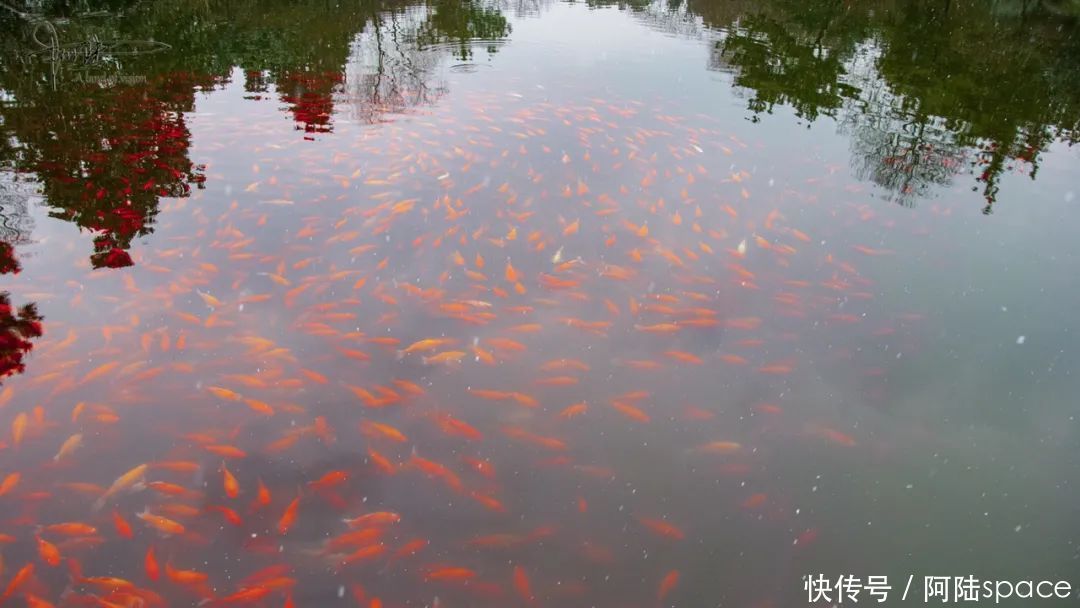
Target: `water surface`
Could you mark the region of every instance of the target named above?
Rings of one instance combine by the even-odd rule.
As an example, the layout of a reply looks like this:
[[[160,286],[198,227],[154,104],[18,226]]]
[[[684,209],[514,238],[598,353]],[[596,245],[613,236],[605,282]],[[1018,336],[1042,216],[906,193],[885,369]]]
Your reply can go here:
[[[893,602],[913,574],[912,601],[921,601],[923,575],[1074,581],[1079,550],[1076,255],[1080,38],[1068,3],[972,2],[400,3],[118,2],[0,6],[0,243],[2,282],[0,509],[4,584],[12,605],[105,606],[232,604],[316,606],[809,606],[804,575],[889,576]]]

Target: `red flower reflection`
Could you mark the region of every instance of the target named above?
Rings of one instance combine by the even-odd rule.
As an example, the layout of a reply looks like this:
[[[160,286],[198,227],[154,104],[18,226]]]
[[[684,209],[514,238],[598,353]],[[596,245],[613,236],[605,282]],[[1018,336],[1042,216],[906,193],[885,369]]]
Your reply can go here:
[[[343,82],[343,73],[336,71],[318,73],[288,72],[279,79],[278,84],[281,100],[289,105],[298,129],[309,133],[332,133],[331,117],[334,105],[333,94]]]
[[[213,84],[212,77],[198,78],[182,73],[171,73],[135,85],[104,88],[89,86],[82,92],[61,98],[70,103],[60,111],[45,114],[45,121],[51,123],[30,132],[16,131],[35,145],[27,145],[24,169],[38,174],[52,216],[72,222],[94,234],[94,250],[90,258],[94,268],[119,268],[134,265],[127,251],[135,238],[151,234],[160,199],[188,197],[192,183],[201,188],[205,178],[200,167],[189,161],[190,134],[183,115],[193,109],[193,89]],[[38,136],[55,132],[59,137]]]
[[[30,339],[39,337],[43,334],[42,319],[33,303],[17,308],[12,305],[8,293],[0,291],[0,379],[24,371],[23,358],[34,347]],[[0,274],[18,273],[21,269],[14,254],[14,249],[10,244],[0,242]]]

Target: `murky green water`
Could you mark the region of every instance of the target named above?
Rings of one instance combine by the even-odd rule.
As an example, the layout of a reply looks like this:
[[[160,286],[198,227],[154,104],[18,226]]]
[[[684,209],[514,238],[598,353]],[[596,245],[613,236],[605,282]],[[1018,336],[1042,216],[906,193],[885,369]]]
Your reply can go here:
[[[924,576],[1072,582],[1070,598],[1001,600],[1015,606],[1076,603],[1080,531],[1076,246],[1080,116],[1080,22],[1070,1],[537,3],[207,2],[0,3],[0,318],[0,541],[2,604],[21,606],[828,606],[840,599],[808,596],[804,576],[888,576],[888,605],[924,603]]]

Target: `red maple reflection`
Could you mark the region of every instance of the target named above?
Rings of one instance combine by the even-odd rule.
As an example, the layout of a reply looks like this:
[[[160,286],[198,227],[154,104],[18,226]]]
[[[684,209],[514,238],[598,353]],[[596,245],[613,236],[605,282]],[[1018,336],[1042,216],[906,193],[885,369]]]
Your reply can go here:
[[[21,267],[18,262],[15,256],[14,247],[9,244],[4,242],[0,242],[0,274],[17,274],[21,271]]]
[[[0,291],[0,379],[23,372],[25,368],[23,360],[33,347],[32,339],[43,335],[42,318],[33,303],[17,308],[12,304],[8,293]],[[21,269],[14,254],[14,249],[10,244],[0,242],[0,274],[18,273]]]
[[[298,129],[310,133],[327,133],[333,131],[330,122],[333,109],[333,94],[343,82],[343,73],[336,71],[310,73],[306,72],[290,71],[281,76],[277,82],[281,100],[289,105]]]
[[[104,89],[88,86],[84,96],[71,96],[77,103],[44,117],[49,124],[35,130],[37,134],[55,132],[57,137],[36,137],[20,132],[20,139],[33,141],[35,154],[25,168],[39,175],[52,216],[70,221],[95,234],[91,262],[94,268],[119,268],[133,265],[128,249],[135,238],[151,233],[160,197],[186,197],[190,192],[192,183],[200,186],[205,179],[201,167],[193,165],[188,157],[190,134],[185,124],[183,112],[193,109],[193,92],[196,87],[211,85],[213,81],[175,72],[147,82]]]

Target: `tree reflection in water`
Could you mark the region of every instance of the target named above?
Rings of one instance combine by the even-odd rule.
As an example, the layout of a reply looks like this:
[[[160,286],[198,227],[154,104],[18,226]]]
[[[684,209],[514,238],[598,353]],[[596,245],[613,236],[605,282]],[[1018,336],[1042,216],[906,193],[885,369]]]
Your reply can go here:
[[[449,60],[472,62],[476,49],[495,54],[513,30],[506,15],[535,15],[553,4],[548,0],[465,2],[448,0],[365,2],[340,7],[311,2],[228,0],[147,4],[119,0],[108,3],[44,2],[37,9],[54,20],[64,40],[167,40],[169,50],[144,56],[114,57],[93,67],[96,75],[127,77],[109,87],[76,75],[72,66],[60,66],[61,88],[49,84],[58,66],[26,59],[26,19],[4,10],[0,18],[0,87],[7,101],[0,104],[0,165],[36,180],[51,214],[93,234],[92,266],[113,269],[134,263],[129,251],[134,239],[151,234],[160,199],[184,197],[203,183],[203,170],[188,157],[190,138],[184,116],[194,108],[195,93],[227,84],[239,66],[249,99],[275,94],[305,138],[332,134],[335,113],[366,123],[381,122],[386,115],[437,102],[448,91],[441,67]],[[897,203],[909,206],[960,179],[968,179],[985,200],[984,213],[992,212],[1004,173],[1014,171],[1036,179],[1041,153],[1055,142],[1075,143],[1080,127],[1080,42],[1076,20],[1047,10],[1043,3],[869,0],[855,4],[841,0],[662,0],[586,0],[590,7],[615,7],[670,35],[703,39],[710,51],[707,68],[728,73],[735,88],[746,93],[748,117],[761,122],[779,107],[788,107],[805,122],[831,119],[849,139],[855,175],[879,186]]]
[[[17,307],[13,304],[9,293],[0,291],[0,381],[9,376],[25,371],[24,357],[34,348],[31,339],[40,337],[43,333],[43,317],[38,313],[36,304],[30,303]],[[0,275],[18,273],[21,269],[15,255],[14,247],[7,243],[0,241]]]

